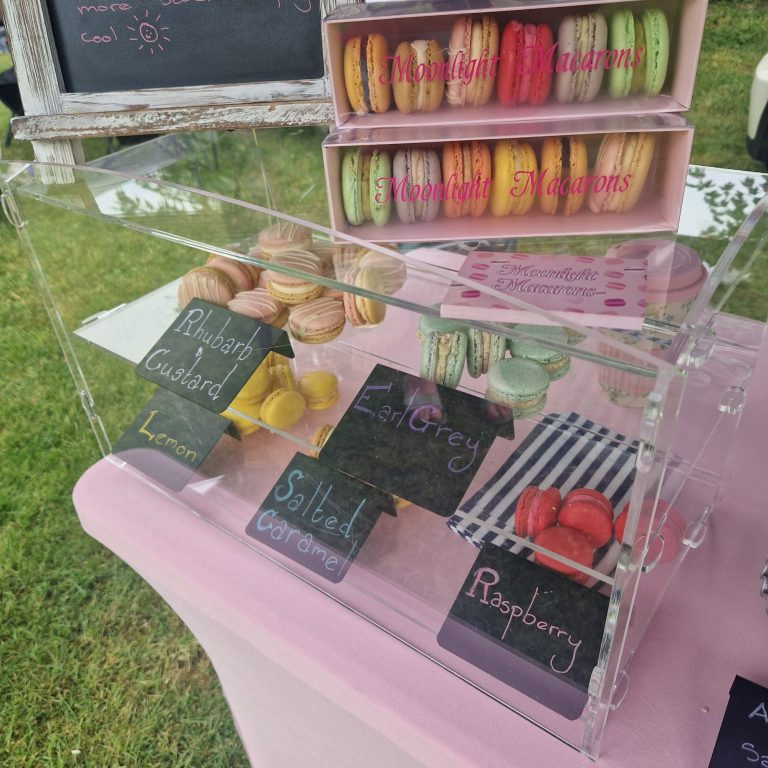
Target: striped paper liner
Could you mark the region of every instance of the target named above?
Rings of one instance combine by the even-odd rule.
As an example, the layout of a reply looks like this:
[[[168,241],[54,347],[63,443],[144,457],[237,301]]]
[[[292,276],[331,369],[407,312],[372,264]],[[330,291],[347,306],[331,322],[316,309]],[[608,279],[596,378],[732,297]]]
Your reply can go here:
[[[629,497],[634,479],[638,442],[600,425],[574,412],[547,414],[488,482],[457,510],[447,522],[450,528],[479,547],[491,543],[514,553],[522,553],[527,548],[490,526],[514,534],[514,510],[520,494],[529,485],[558,488],[563,496],[574,488],[591,488],[603,493],[609,500],[617,517]],[[614,539],[596,552],[594,567],[606,575],[614,571],[620,547]]]

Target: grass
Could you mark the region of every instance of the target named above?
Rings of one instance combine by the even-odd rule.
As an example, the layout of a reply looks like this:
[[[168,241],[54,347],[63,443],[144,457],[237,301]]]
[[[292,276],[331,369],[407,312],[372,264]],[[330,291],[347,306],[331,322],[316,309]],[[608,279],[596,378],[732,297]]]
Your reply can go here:
[[[5,300],[0,305],[0,360],[4,374],[4,395],[0,403],[0,453],[4,458],[0,481],[0,761],[2,768],[46,768],[80,766],[99,768],[246,767],[247,763],[210,664],[192,636],[162,601],[135,573],[81,531],[69,497],[76,479],[99,457],[34,282],[10,225],[0,222],[0,282]],[[711,1],[690,120],[697,126],[692,160],[697,163],[752,170],[765,170],[748,158],[744,146],[748,94],[753,68],[764,52],[768,3]],[[49,239],[56,244],[50,263],[63,275],[56,285],[67,322],[74,322],[87,299],[79,277],[87,272],[88,253],[79,252],[62,218],[48,211]],[[142,290],[130,268],[132,249],[157,249],[152,254],[170,275],[179,272],[174,247],[121,233],[120,282],[108,289]],[[106,385],[120,389],[106,420],[116,424],[145,396],[142,388],[134,389],[126,369],[125,377]],[[3,155],[9,159],[31,159],[30,146],[16,141]],[[110,248],[109,234],[91,227],[93,252]],[[85,150],[91,158],[105,152],[104,141],[89,141]],[[95,371],[107,361],[86,355],[86,364]],[[9,116],[0,107],[0,135]],[[301,158],[301,163],[318,163],[318,158]],[[105,282],[91,279],[88,288]],[[1,56],[0,69],[10,64]],[[78,271],[67,269],[77,261]]]

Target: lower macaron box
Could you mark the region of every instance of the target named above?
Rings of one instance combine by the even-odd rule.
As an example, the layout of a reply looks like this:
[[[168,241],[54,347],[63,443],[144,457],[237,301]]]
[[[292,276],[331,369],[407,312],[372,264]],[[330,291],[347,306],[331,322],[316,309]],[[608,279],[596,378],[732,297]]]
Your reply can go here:
[[[331,134],[323,144],[332,228],[368,240],[397,242],[551,235],[555,215],[559,234],[568,235],[663,231],[677,227],[692,138],[690,127],[680,116],[668,115],[643,120],[573,121],[566,136],[550,125],[534,134],[522,124],[515,127],[513,136],[509,126],[467,126],[439,131],[425,129],[413,134],[404,130],[341,131]]]

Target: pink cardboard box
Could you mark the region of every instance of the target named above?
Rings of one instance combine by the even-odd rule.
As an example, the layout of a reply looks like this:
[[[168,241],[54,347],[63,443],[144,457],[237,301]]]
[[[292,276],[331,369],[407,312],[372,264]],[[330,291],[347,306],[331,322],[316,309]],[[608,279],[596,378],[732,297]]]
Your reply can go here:
[[[329,135],[324,142],[323,149],[331,225],[335,230],[374,242],[413,242],[470,240],[553,235],[570,236],[671,231],[678,225],[693,136],[692,127],[678,114],[583,119],[569,122],[569,136],[583,136],[588,152],[588,173],[592,175],[600,145],[605,134],[652,133],[655,138],[655,150],[647,178],[638,201],[632,209],[623,213],[609,212],[593,213],[586,200],[578,212],[569,216],[543,213],[536,199],[526,214],[494,217],[489,206],[481,217],[447,218],[442,209],[434,221],[400,222],[393,202],[388,223],[382,226],[366,222],[353,227],[346,218],[342,196],[341,171],[344,154],[355,148],[378,149],[387,153],[392,161],[399,149],[418,148],[432,150],[441,158],[443,145],[449,141],[463,142],[478,141],[487,143],[491,157],[498,142],[507,139],[529,144],[537,158],[539,178],[552,181],[551,169],[541,167],[542,145],[546,136],[563,136],[562,126],[551,121],[505,125],[489,124],[422,128],[409,131],[395,128],[368,130],[344,128]],[[406,194],[403,187],[395,178],[376,180],[383,198]],[[433,197],[440,200],[456,192],[457,186],[446,183],[442,189],[435,188]],[[492,180],[476,185],[475,194],[489,194]],[[539,195],[533,184],[524,185],[524,194]]]
[[[685,111],[690,107],[708,0],[623,0],[620,7],[630,9],[636,19],[640,19],[642,10],[647,8],[660,9],[666,16],[669,35],[669,59],[666,78],[660,94],[651,96],[640,93],[613,99],[608,93],[608,69],[620,63],[633,68],[636,61],[641,63],[645,48],[638,44],[633,51],[637,56],[621,58],[609,54],[611,50],[619,51],[610,36],[610,15],[612,0],[548,0],[488,3],[471,0],[459,2],[433,0],[429,2],[343,6],[325,19],[324,29],[329,60],[329,73],[337,125],[348,127],[407,127],[464,123],[505,123],[546,119],[560,120],[599,115],[642,114]],[[457,77],[457,59],[450,61],[449,38],[455,21],[463,15],[478,19],[486,13],[497,22],[500,40],[505,26],[510,21],[549,26],[556,49],[536,43],[521,66],[553,70],[553,82],[548,96],[542,104],[519,103],[506,106],[499,103],[496,76],[490,101],[483,106],[450,106],[445,96],[437,111],[405,113],[397,110],[394,99],[386,112],[359,115],[351,108],[345,85],[343,61],[345,44],[349,39],[379,33],[387,39],[389,80],[421,78],[424,70],[404,75],[408,68],[395,55],[398,44],[418,40],[435,40],[443,52],[445,67],[432,70],[443,80]],[[609,32],[605,58],[589,62],[598,70],[602,65],[603,83],[594,100],[559,103],[554,95],[557,72],[567,65],[558,45],[559,26],[565,16],[599,12],[606,18]],[[467,67],[467,82],[473,77]]]

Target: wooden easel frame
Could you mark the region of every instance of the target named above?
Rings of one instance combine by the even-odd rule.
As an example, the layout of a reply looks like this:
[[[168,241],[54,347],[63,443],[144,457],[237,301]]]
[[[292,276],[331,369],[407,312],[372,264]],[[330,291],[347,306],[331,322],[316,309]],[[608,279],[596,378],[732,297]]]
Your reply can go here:
[[[279,82],[89,93],[65,93],[45,0],[4,0],[5,21],[25,113],[12,121],[14,137],[32,142],[36,159],[43,162],[81,164],[84,160],[79,138],[89,136],[111,136],[201,130],[222,130],[257,126],[330,124],[334,120],[327,74],[322,79]],[[340,5],[357,3],[363,0],[321,0],[321,14],[325,15]]]

